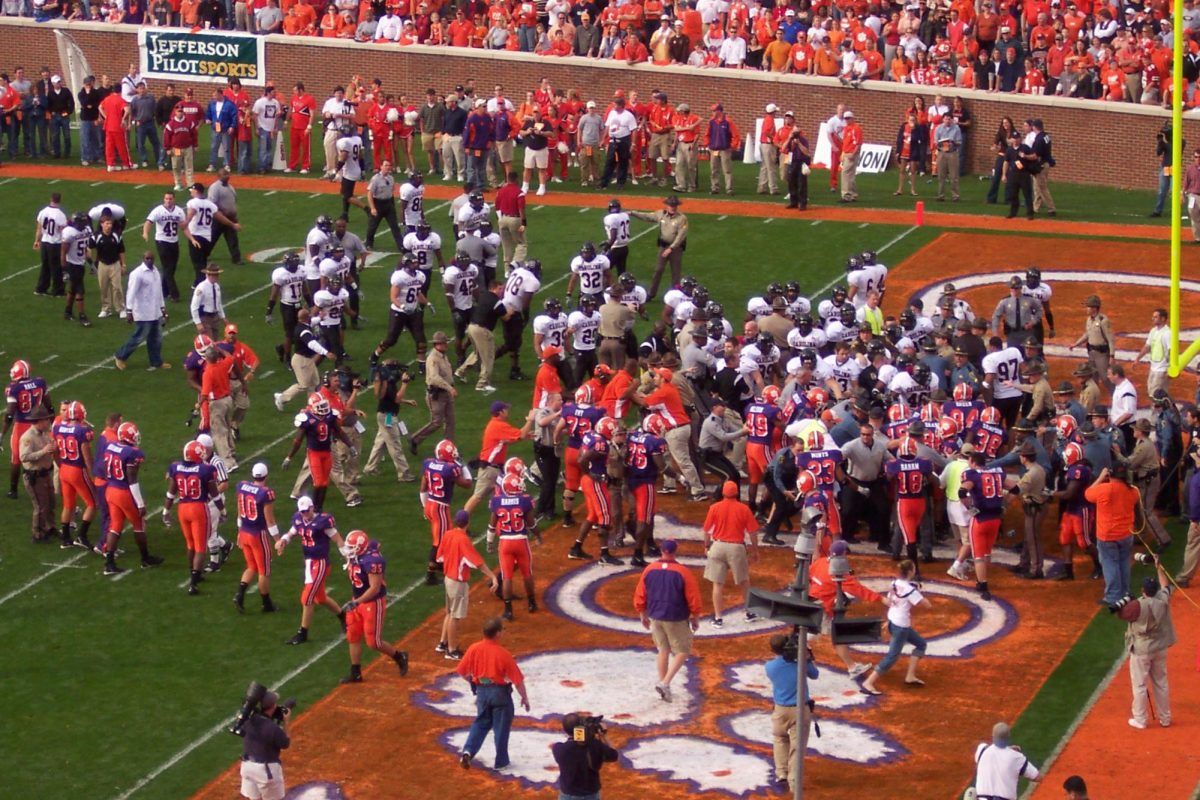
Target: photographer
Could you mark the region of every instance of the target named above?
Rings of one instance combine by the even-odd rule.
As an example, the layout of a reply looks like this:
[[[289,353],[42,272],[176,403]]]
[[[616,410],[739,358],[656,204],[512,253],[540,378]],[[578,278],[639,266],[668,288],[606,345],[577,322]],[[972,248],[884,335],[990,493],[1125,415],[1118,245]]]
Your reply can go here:
[[[1173,158],[1172,137],[1172,125],[1171,121],[1165,121],[1156,136],[1155,155],[1159,162],[1158,175],[1158,191],[1154,209],[1148,216],[1153,218],[1162,217],[1166,200],[1169,194],[1172,180],[1171,171]]]
[[[386,359],[375,369],[371,388],[377,400],[377,433],[363,471],[370,476],[378,472],[385,448],[393,463],[398,481],[404,483],[416,481],[404,453],[403,438],[407,433],[407,428],[399,418],[400,407],[404,405],[417,406],[416,401],[404,398],[412,378],[405,367],[393,359]]]
[[[1125,635],[1125,646],[1130,654],[1129,665],[1133,696],[1131,717],[1127,723],[1135,729],[1146,729],[1148,721],[1147,696],[1148,690],[1152,695],[1154,713],[1163,728],[1171,725],[1171,717],[1167,671],[1167,650],[1177,642],[1169,606],[1173,590],[1170,579],[1157,556],[1139,553],[1138,562],[1144,564],[1154,563],[1156,577],[1147,577],[1143,580],[1142,595],[1137,599],[1126,595],[1109,608],[1128,624]]]
[[[286,792],[282,767],[280,763],[280,751],[291,746],[287,730],[291,711],[291,707],[279,707],[277,693],[268,691],[262,697],[259,703],[260,710],[246,718],[243,729],[243,753],[240,771],[241,779],[241,795],[249,800],[282,800]]]
[[[560,771],[558,800],[600,800],[600,770],[604,763],[617,762],[619,753],[608,744],[602,718],[585,716],[578,713],[569,713],[563,717],[562,726],[569,739],[554,744],[551,749]]]
[[[795,764],[800,738],[796,715],[798,672],[798,635],[775,634],[770,640],[770,648],[776,657],[765,664],[766,675],[771,682],[774,704],[771,719],[776,783],[787,784],[790,792],[796,791],[792,778],[792,768]],[[802,712],[805,729],[810,725],[812,712],[806,680]],[[806,679],[815,680],[819,673],[810,653],[806,666]]]

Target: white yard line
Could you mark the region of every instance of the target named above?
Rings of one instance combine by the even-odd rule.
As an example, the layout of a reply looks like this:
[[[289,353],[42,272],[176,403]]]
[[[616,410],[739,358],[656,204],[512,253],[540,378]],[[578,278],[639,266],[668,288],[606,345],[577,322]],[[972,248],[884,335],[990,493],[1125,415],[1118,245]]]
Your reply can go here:
[[[325,196],[324,193],[311,193],[308,197],[309,199],[313,199]]]
[[[426,213],[432,213],[445,208],[450,205],[450,201],[446,201],[439,204],[428,209],[426,209]]]
[[[3,180],[0,180],[0,185],[5,185],[17,179],[13,177],[8,178]]]
[[[52,354],[42,359],[42,363],[48,363],[58,358],[60,356],[57,354]]]
[[[43,566],[54,568],[62,567],[63,565],[50,562],[41,562]],[[70,565],[70,568],[81,569],[86,569],[86,567],[81,565]]]
[[[875,251],[881,254],[896,244],[918,229],[916,225],[910,227]],[[844,281],[844,275],[838,274],[824,286],[811,295],[811,299],[815,299],[819,297],[836,285]]]
[[[535,211],[539,211],[544,209],[546,207],[543,205],[539,205],[534,207],[532,210]]]
[[[261,380],[263,380],[275,374],[276,370],[272,369],[257,377]]]
[[[870,223],[864,222],[865,223],[861,223],[858,227],[859,229],[863,229],[869,227]]]
[[[584,214],[591,210],[591,209],[587,207],[583,207],[578,210],[579,215],[580,214]]]
[[[139,184],[133,187],[135,191],[136,190],[139,190],[143,188],[148,184]]]
[[[36,264],[0,278],[0,283],[2,283],[39,268],[41,264]]]
[[[722,215],[717,218],[717,221],[723,221],[727,219],[729,215]]]
[[[48,185],[54,185],[60,182],[61,179],[55,179],[48,182]]]
[[[61,570],[73,567],[79,560],[89,555],[89,551],[81,551],[65,561],[55,565],[16,589],[0,597],[0,606],[12,599],[22,594],[40,583],[47,578]]]
[[[819,219],[814,221],[811,224],[813,227],[821,225],[824,221]]]
[[[213,738],[226,731],[233,718],[229,717],[219,722],[174,754],[170,758],[138,780],[132,787],[116,796],[115,800],[126,800],[149,784]],[[272,690],[276,691],[306,671],[344,642],[344,637],[339,636],[323,646],[307,659],[277,680],[268,684]],[[396,594],[388,596],[387,608],[403,599],[424,585],[424,578],[415,581]],[[474,543],[478,544],[483,538],[482,534],[474,538]]]
[[[272,190],[265,193],[264,192],[264,197],[268,197],[273,195],[277,193],[277,190]]]
[[[98,181],[90,184],[91,187],[97,187],[102,185],[106,182],[102,181]]]
[[[763,220],[763,224],[769,224],[773,222],[774,222],[774,218],[767,218]]]

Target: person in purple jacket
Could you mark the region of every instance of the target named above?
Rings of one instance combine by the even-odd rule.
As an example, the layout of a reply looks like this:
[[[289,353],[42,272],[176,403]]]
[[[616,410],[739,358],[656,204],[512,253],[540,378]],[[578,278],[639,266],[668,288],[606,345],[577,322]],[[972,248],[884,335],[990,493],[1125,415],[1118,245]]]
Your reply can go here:
[[[672,701],[670,683],[691,653],[692,634],[698,627],[701,605],[698,581],[691,571],[676,560],[677,541],[670,539],[661,543],[661,557],[643,570],[634,594],[634,606],[641,616],[642,625],[650,631],[658,651],[657,666],[658,680],[654,688],[665,702]]]

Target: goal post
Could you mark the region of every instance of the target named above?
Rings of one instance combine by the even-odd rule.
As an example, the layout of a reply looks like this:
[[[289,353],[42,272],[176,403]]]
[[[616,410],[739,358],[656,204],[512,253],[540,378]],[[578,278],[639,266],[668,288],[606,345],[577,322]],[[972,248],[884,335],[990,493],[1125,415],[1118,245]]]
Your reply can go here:
[[[1184,162],[1182,156],[1184,83],[1183,72],[1184,36],[1182,0],[1174,0],[1173,19],[1172,118],[1172,137],[1171,200],[1169,204],[1171,224],[1170,259],[1170,318],[1172,329],[1169,374],[1175,378],[1200,350],[1200,339],[1192,342],[1184,352],[1180,352],[1181,304],[1181,251],[1182,223],[1179,205],[1182,194]]]

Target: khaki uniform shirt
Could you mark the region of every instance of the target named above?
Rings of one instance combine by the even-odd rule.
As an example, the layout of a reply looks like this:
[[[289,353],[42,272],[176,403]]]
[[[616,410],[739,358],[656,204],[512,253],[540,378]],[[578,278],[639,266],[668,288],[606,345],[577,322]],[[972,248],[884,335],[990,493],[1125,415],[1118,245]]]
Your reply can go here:
[[[1086,344],[1090,347],[1100,346],[1107,347],[1110,354],[1114,351],[1115,347],[1110,320],[1106,315],[1099,313],[1094,318],[1089,316],[1085,321]]]
[[[1090,413],[1098,403],[1100,398],[1100,391],[1096,382],[1089,378],[1084,384],[1079,394],[1079,401],[1085,410]]]
[[[1129,651],[1136,655],[1149,655],[1166,649],[1177,643],[1170,612],[1169,604],[1173,586],[1163,586],[1153,599],[1143,596],[1138,598],[1139,612],[1138,619],[1128,625],[1125,636],[1126,645]]]
[[[621,338],[634,322],[634,312],[627,306],[617,301],[609,301],[600,306],[599,311],[600,315],[599,336],[608,338]]]
[[[18,443],[19,451],[18,455],[23,468],[29,470],[41,470],[53,468],[54,443],[50,428],[43,432],[35,426],[28,429],[20,438]]]
[[[453,387],[453,370],[446,355],[434,349],[427,354],[426,361],[426,383],[428,389],[440,389],[449,392]]]
[[[1043,491],[1046,485],[1046,475],[1044,469],[1035,462],[1028,466],[1023,474],[1018,479],[1017,486],[1023,502],[1033,504],[1039,507],[1045,503],[1047,498]]]
[[[1048,380],[1044,377],[1032,386],[1022,385],[1023,391],[1028,391],[1032,396],[1032,403],[1028,413],[1028,418],[1033,421],[1039,423],[1044,421],[1053,415],[1055,409],[1052,388]]]
[[[686,216],[681,213],[668,214],[664,211],[649,212],[630,211],[630,216],[650,222],[655,222],[659,224],[659,240],[674,249],[685,243],[687,235],[688,223]]]
[[[1147,437],[1137,441],[1129,458],[1129,468],[1135,482],[1141,482],[1152,476],[1159,469],[1159,458],[1156,447]]]
[[[787,347],[787,336],[794,327],[793,322],[782,314],[773,313],[767,316],[759,318],[758,325],[760,332],[765,332],[771,334],[777,346],[781,348]]]

